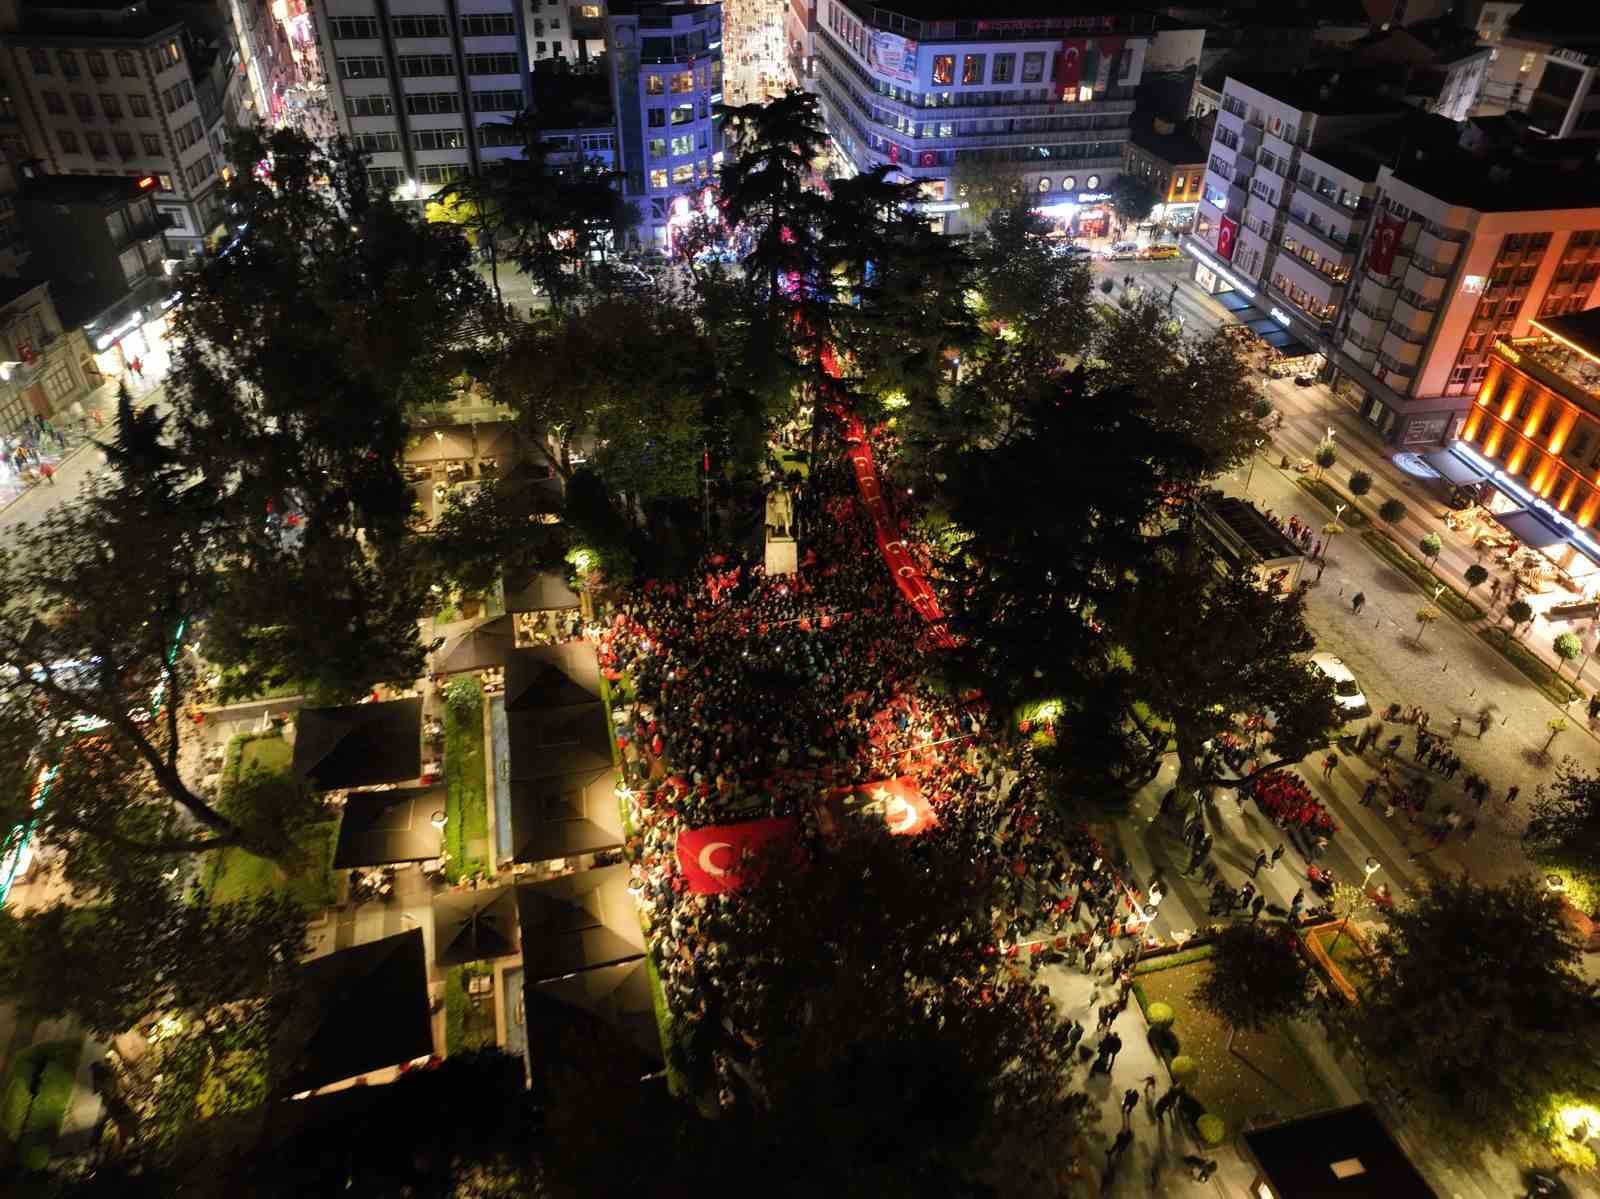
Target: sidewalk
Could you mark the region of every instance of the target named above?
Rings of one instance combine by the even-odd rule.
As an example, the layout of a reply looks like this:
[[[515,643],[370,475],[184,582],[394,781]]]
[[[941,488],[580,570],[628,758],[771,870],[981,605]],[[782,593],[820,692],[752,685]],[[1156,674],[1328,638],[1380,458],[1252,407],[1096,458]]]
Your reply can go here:
[[[1352,500],[1371,528],[1386,534],[1404,551],[1421,561],[1420,540],[1429,533],[1438,534],[1444,548],[1433,567],[1440,578],[1465,595],[1469,591],[1463,574],[1470,565],[1483,564],[1496,576],[1492,561],[1482,560],[1466,536],[1445,526],[1446,502],[1427,483],[1401,471],[1391,460],[1397,449],[1384,443],[1360,414],[1322,385],[1302,389],[1286,381],[1269,381],[1268,394],[1286,420],[1262,454],[1287,454],[1293,459],[1310,457],[1332,427],[1339,461],[1326,473],[1327,481],[1347,495],[1350,473],[1361,469],[1372,475],[1375,484],[1367,496]],[[1577,632],[1583,624],[1554,626],[1540,617],[1521,642],[1553,670],[1560,664],[1570,680],[1574,667],[1560,663],[1550,645],[1557,633],[1570,627]],[[1488,582],[1470,592],[1468,599],[1486,614],[1473,630],[1504,623],[1505,595],[1500,604],[1494,604]],[[1406,506],[1406,515],[1392,527],[1377,518],[1377,507],[1389,498],[1399,498]],[[1584,715],[1575,704],[1568,716],[1573,729],[1585,727]],[[1353,528],[1347,536],[1359,540],[1359,533]],[[1592,637],[1584,643],[1587,650],[1594,644]]]

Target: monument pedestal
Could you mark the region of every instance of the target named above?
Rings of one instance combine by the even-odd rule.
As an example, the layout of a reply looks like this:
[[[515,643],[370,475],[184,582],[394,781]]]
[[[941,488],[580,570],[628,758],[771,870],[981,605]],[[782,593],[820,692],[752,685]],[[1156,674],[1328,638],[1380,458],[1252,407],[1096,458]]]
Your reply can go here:
[[[795,537],[782,537],[768,534],[765,546],[765,568],[768,575],[796,573],[798,568],[798,543]]]

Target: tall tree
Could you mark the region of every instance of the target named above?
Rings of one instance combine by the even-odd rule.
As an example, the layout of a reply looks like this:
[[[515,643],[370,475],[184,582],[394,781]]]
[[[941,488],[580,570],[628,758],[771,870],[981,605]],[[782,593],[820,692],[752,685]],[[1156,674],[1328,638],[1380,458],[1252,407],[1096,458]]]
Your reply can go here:
[[[1411,903],[1397,908],[1373,941],[1383,968],[1375,971],[1350,1017],[1371,1065],[1413,1089],[1412,1109],[1449,1145],[1467,1153],[1525,1145],[1539,1137],[1552,1097],[1567,1092],[1591,1102],[1600,1091],[1600,1073],[1591,1050],[1598,1014],[1595,991],[1582,968],[1582,953],[1563,922],[1559,899],[1531,877],[1519,877],[1499,886],[1482,885],[1464,875],[1434,879]]]
[[[1565,757],[1558,766],[1552,780],[1538,784],[1529,809],[1529,818],[1523,834],[1523,844],[1537,850],[1556,853],[1574,865],[1589,868],[1600,867],[1600,776],[1582,770],[1572,757]]]
[[[1132,685],[1155,714],[1171,722],[1178,755],[1180,788],[1189,793],[1204,784],[1229,786],[1240,780],[1202,773],[1206,745],[1225,732],[1238,730],[1240,717],[1259,716],[1271,724],[1270,744],[1262,751],[1262,771],[1295,762],[1326,742],[1342,723],[1331,683],[1304,658],[1316,641],[1305,620],[1305,596],[1298,590],[1285,595],[1262,585],[1248,566],[1220,572],[1210,553],[1196,545],[1182,561],[1170,550],[1154,556],[1141,571],[1137,584],[1126,588],[1106,610],[1113,633],[1131,658]]]
[[[558,566],[569,547],[569,537],[559,521],[560,498],[533,480],[514,478],[483,480],[475,490],[454,490],[432,526],[428,553],[439,574],[466,592],[479,595],[490,591],[503,576],[524,574]]]
[[[1148,220],[1153,209],[1160,200],[1160,196],[1150,184],[1141,178],[1124,172],[1112,183],[1112,205],[1119,227],[1136,226]]]
[[[412,624],[422,599],[409,529],[411,495],[398,467],[406,436],[404,396],[448,375],[466,327],[482,328],[487,298],[459,229],[423,223],[414,211],[371,189],[360,153],[338,139],[324,151],[296,132],[243,133],[232,142],[237,171],[228,193],[247,228],[234,250],[208,259],[190,276],[176,320],[178,350],[168,388],[176,441],[184,460],[216,488],[221,516],[207,530],[217,567],[209,653],[261,688],[293,680],[334,695],[356,694],[376,679],[414,676],[423,661]],[[284,610],[294,594],[325,596],[330,608],[320,616]]]
[[[1216,939],[1205,976],[1192,993],[1193,1000],[1228,1024],[1230,1050],[1239,1031],[1257,1031],[1307,1013],[1314,999],[1314,981],[1291,931],[1282,925],[1251,923],[1228,925]]]

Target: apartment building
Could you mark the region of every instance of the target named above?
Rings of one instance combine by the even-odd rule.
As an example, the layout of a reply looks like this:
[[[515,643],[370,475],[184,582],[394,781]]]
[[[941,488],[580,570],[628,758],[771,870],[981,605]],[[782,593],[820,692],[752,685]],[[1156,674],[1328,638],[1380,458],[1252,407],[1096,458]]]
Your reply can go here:
[[[624,194],[633,202],[640,216],[635,236],[647,245],[668,249],[673,226],[689,219],[695,204],[706,205],[724,154],[723,129],[718,107],[723,102],[722,5],[613,0],[606,22],[606,55],[616,122],[618,167],[623,177]]]
[[[1600,180],[1575,157],[1545,163],[1528,157],[1497,162],[1463,154],[1410,159],[1379,169],[1351,303],[1331,344],[1334,375],[1349,380],[1348,393],[1378,429],[1401,444],[1436,443],[1456,428],[1487,375],[1494,341],[1525,337],[1532,322],[1590,307],[1600,295]]]
[[[904,178],[922,184],[923,210],[950,234],[971,231],[967,196],[972,187],[1020,188],[1035,199],[1035,206],[1071,233],[1106,228],[1110,182],[1122,171],[1133,109],[1155,18],[1143,13],[1125,12],[1041,16],[1038,9],[1002,5],[988,18],[973,18],[958,0],[901,0],[892,10],[859,0],[817,0],[814,15],[798,11],[802,0],[791,0],[791,64],[799,66],[805,86],[820,96],[836,168],[848,174],[888,165]],[[809,38],[810,53],[793,41],[797,32]]]
[[[1125,153],[1123,173],[1145,180],[1158,198],[1149,220],[1176,232],[1187,231],[1192,227],[1204,179],[1207,151],[1194,137],[1194,121],[1181,127],[1175,122],[1158,117],[1136,114]]]
[[[1308,74],[1228,77],[1223,88],[1192,236],[1181,243],[1196,263],[1195,280],[1210,294],[1235,293],[1284,326],[1304,335],[1332,328],[1343,304],[1371,204],[1373,177],[1366,152],[1359,148],[1361,136],[1403,114],[1402,105],[1340,78],[1339,74]]]
[[[177,256],[199,252],[206,236],[221,227],[226,140],[244,98],[244,87],[230,41],[213,42],[179,20],[146,12],[142,6],[123,7],[92,1],[77,7],[32,6],[7,12],[0,57],[19,134],[7,151],[41,161],[49,173],[155,179],[154,203],[170,220],[170,246]]]
[[[588,62],[604,53],[606,6],[605,1],[572,3],[567,0],[529,0],[530,8],[526,37],[528,58],[533,63],[544,61],[572,64]]]
[[[328,101],[341,131],[367,154],[372,182],[410,200],[429,195],[463,174],[476,172],[483,161],[521,156],[523,139],[509,124],[527,105],[529,77],[526,11],[511,0],[328,0],[312,11],[320,55],[327,74]]]
[[[37,416],[50,417],[86,397],[96,377],[85,374],[86,343],[80,330],[65,328],[52,300],[49,284],[39,280],[0,279],[0,435],[12,435],[26,420]]]

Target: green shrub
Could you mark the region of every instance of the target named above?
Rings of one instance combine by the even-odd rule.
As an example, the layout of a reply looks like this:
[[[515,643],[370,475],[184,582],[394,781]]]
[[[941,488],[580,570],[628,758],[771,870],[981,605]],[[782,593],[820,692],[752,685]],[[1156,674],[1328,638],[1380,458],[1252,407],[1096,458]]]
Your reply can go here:
[[[1481,564],[1473,563],[1467,567],[1464,573],[1464,578],[1468,585],[1470,590],[1479,586],[1489,578],[1489,572]]]
[[[1442,551],[1442,541],[1437,533],[1430,532],[1419,541],[1419,548],[1425,557],[1436,560]]]
[[[1187,1055],[1180,1055],[1173,1058],[1169,1065],[1169,1070],[1174,1081],[1191,1088],[1199,1076],[1198,1066],[1193,1058]]]
[[[1263,396],[1253,402],[1251,409],[1252,414],[1257,421],[1264,421],[1274,412],[1274,406],[1270,400]]]
[[[445,688],[445,701],[450,710],[461,716],[480,710],[483,696],[482,687],[478,679],[472,675],[462,675],[452,680]]]
[[[1338,452],[1336,446],[1329,442],[1325,442],[1318,446],[1313,456],[1314,460],[1319,467],[1324,469],[1332,467],[1337,462]]]
[[[1175,1013],[1171,1006],[1163,1002],[1157,1002],[1150,1005],[1146,1013],[1147,1022],[1154,1028],[1164,1028],[1173,1024],[1175,1020]]]
[[[1179,1039],[1169,1025],[1151,1028],[1148,1037],[1148,1041],[1153,1051],[1164,1060],[1171,1060],[1178,1056],[1180,1045]]]
[[[1208,1147],[1215,1147],[1222,1144],[1226,1136],[1226,1125],[1222,1117],[1209,1113],[1205,1113],[1195,1123],[1197,1132],[1203,1144]]]
[[[1397,546],[1386,536],[1374,530],[1367,530],[1361,537],[1373,551],[1413,581],[1431,600],[1435,588],[1442,582],[1421,562]],[[1447,585],[1436,603],[1459,620],[1470,623],[1479,619],[1483,612],[1455,589]]]
[[[1395,498],[1390,498],[1382,503],[1377,512],[1382,520],[1393,525],[1403,519],[1407,512],[1406,506],[1399,500]]]
[[[1193,962],[1209,958],[1213,951],[1211,945],[1202,945],[1194,948],[1144,957],[1135,968],[1135,974],[1140,975],[1154,973],[1187,965]]]
[[[1303,476],[1296,479],[1296,483],[1306,491],[1333,515],[1342,504],[1344,509],[1338,519],[1349,527],[1357,527],[1366,524],[1366,518],[1347,497],[1323,480]]]
[[[1358,470],[1351,473],[1348,485],[1348,489],[1353,496],[1360,497],[1370,492],[1373,482],[1372,474],[1363,470]]]
[[[1115,289],[1115,283],[1111,278],[1107,277],[1102,279],[1099,285],[1101,292],[1108,295]]]

